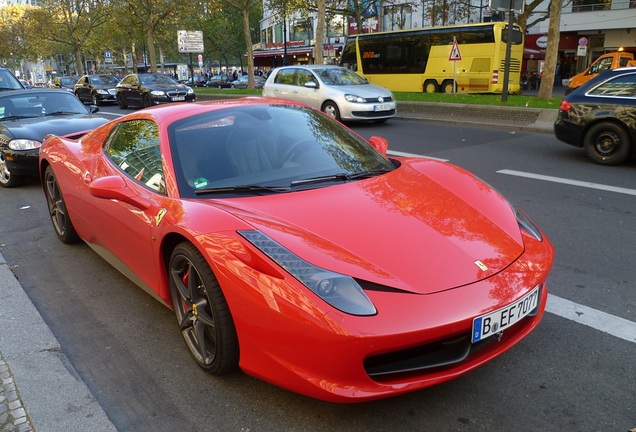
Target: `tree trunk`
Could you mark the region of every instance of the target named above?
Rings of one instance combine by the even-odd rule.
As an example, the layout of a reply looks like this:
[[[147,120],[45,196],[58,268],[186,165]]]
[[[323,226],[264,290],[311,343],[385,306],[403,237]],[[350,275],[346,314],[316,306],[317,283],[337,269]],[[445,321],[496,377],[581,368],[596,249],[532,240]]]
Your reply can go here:
[[[149,28],[146,35],[147,47],[147,52],[150,62],[150,72],[157,72],[157,65],[155,51],[154,42],[153,31]]]
[[[317,8],[318,12],[316,29],[315,38],[315,58],[314,63],[320,65],[324,64],[323,53],[323,45],[325,29],[326,1],[324,0],[317,0]]]
[[[250,8],[248,2],[246,2],[245,7],[241,9],[241,13],[243,25],[244,36],[246,44],[247,52],[248,76],[248,80],[247,89],[255,89],[254,78],[254,66],[253,51],[253,47],[250,30],[249,19],[249,14]]]
[[[550,19],[548,31],[548,45],[546,51],[545,64],[538,93],[538,98],[548,99],[552,98],[556,67],[558,61],[559,29],[562,4],[562,0],[552,0],[550,6]]]

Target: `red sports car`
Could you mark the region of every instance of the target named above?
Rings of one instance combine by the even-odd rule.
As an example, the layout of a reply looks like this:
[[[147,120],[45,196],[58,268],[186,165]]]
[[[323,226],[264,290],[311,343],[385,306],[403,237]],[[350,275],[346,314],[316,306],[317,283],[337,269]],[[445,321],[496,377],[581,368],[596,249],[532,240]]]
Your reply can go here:
[[[374,136],[368,142],[343,125],[302,104],[277,99],[247,98],[238,100],[162,106],[139,111],[110,122],[75,140],[49,136],[40,152],[40,169],[51,218],[58,238],[67,243],[81,239],[159,301],[173,309],[187,347],[200,368],[217,375],[237,368],[281,387],[316,398],[338,402],[370,400],[416,390],[460,376],[493,359],[515,345],[539,324],[547,300],[546,280],[553,261],[553,248],[545,236],[524,214],[472,174],[450,164],[423,158],[396,158],[387,156],[387,140]]]

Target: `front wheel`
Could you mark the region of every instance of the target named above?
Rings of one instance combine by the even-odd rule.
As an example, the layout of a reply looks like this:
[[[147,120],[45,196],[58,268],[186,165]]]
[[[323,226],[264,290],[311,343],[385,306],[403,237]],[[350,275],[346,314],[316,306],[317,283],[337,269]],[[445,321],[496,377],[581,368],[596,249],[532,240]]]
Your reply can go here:
[[[93,93],[92,96],[92,104],[98,106],[101,104],[100,100],[98,98],[96,93]]]
[[[340,115],[339,110],[337,106],[334,102],[328,101],[324,103],[322,107],[322,111],[330,117],[335,118],[333,119],[340,120]]]
[[[210,266],[198,250],[191,243],[183,242],[173,250],[169,264],[169,273],[171,293],[175,315],[183,338],[192,356],[200,367],[207,372],[218,375],[232,371],[238,367],[239,355],[238,339],[230,311],[220,286]]]
[[[143,97],[143,107],[146,108],[153,106],[153,102],[151,98],[148,94],[145,94]]]
[[[117,95],[116,99],[117,101],[118,106],[120,109],[124,109],[128,107],[128,105],[123,101],[123,97],[121,95]]]
[[[24,183],[24,177],[20,176],[13,175],[9,170],[4,156],[0,151],[0,186],[7,188],[11,188],[19,186]]]
[[[588,156],[596,163],[604,165],[618,165],[626,161],[631,153],[630,138],[624,128],[617,124],[612,122],[601,122],[591,127],[586,134],[584,138],[584,147]]]
[[[79,241],[79,237],[76,232],[69,218],[65,202],[55,175],[51,166],[47,166],[45,172],[43,181],[49,214],[58,238],[64,243],[70,244]]]

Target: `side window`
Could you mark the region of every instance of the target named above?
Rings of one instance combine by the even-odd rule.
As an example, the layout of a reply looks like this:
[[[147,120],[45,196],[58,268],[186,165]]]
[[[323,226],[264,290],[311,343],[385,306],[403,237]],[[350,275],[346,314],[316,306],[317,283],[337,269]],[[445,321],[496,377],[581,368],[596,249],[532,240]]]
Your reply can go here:
[[[605,82],[594,88],[588,92],[589,95],[608,96],[626,98],[632,99],[636,98],[636,73],[623,75],[609,81]]]
[[[292,68],[288,69],[280,70],[277,74],[275,79],[275,83],[280,84],[294,85],[295,83],[294,74],[295,76],[296,69]]]
[[[317,82],[316,78],[314,76],[310,71],[302,69],[298,69],[297,72],[297,85],[302,86],[303,86],[308,82]]]
[[[158,126],[154,122],[147,120],[133,120],[119,124],[112,132],[105,143],[104,150],[108,157],[124,172],[130,177],[149,188],[165,195],[165,187],[160,149]]]

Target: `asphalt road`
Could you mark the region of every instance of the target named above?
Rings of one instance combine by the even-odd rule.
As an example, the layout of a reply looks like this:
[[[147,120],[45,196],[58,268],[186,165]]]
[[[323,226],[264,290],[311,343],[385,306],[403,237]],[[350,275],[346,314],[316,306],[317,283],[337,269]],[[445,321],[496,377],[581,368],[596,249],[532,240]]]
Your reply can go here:
[[[403,396],[363,404],[336,405],[308,399],[238,373],[219,378],[205,375],[190,359],[170,312],[118,273],[83,244],[69,246],[59,243],[48,220],[43,194],[35,181],[17,190],[0,189],[0,250],[60,343],[71,362],[120,431],[337,431],[626,431],[636,426],[636,332],[630,340],[606,333],[616,322],[636,323],[635,269],[636,219],[636,164],[610,168],[591,164],[582,152],[557,141],[550,135],[395,120],[382,125],[354,126],[363,136],[382,135],[389,139],[390,150],[441,158],[471,170],[525,210],[546,232],[556,247],[556,261],[549,283],[554,311],[547,313],[540,327],[513,350],[475,372],[445,384]],[[592,322],[586,325],[562,315],[556,300],[564,299],[589,308]],[[565,184],[555,179],[578,180],[581,184]],[[606,190],[589,185],[613,186],[624,189]],[[594,320],[596,310],[604,313],[597,326]]]

